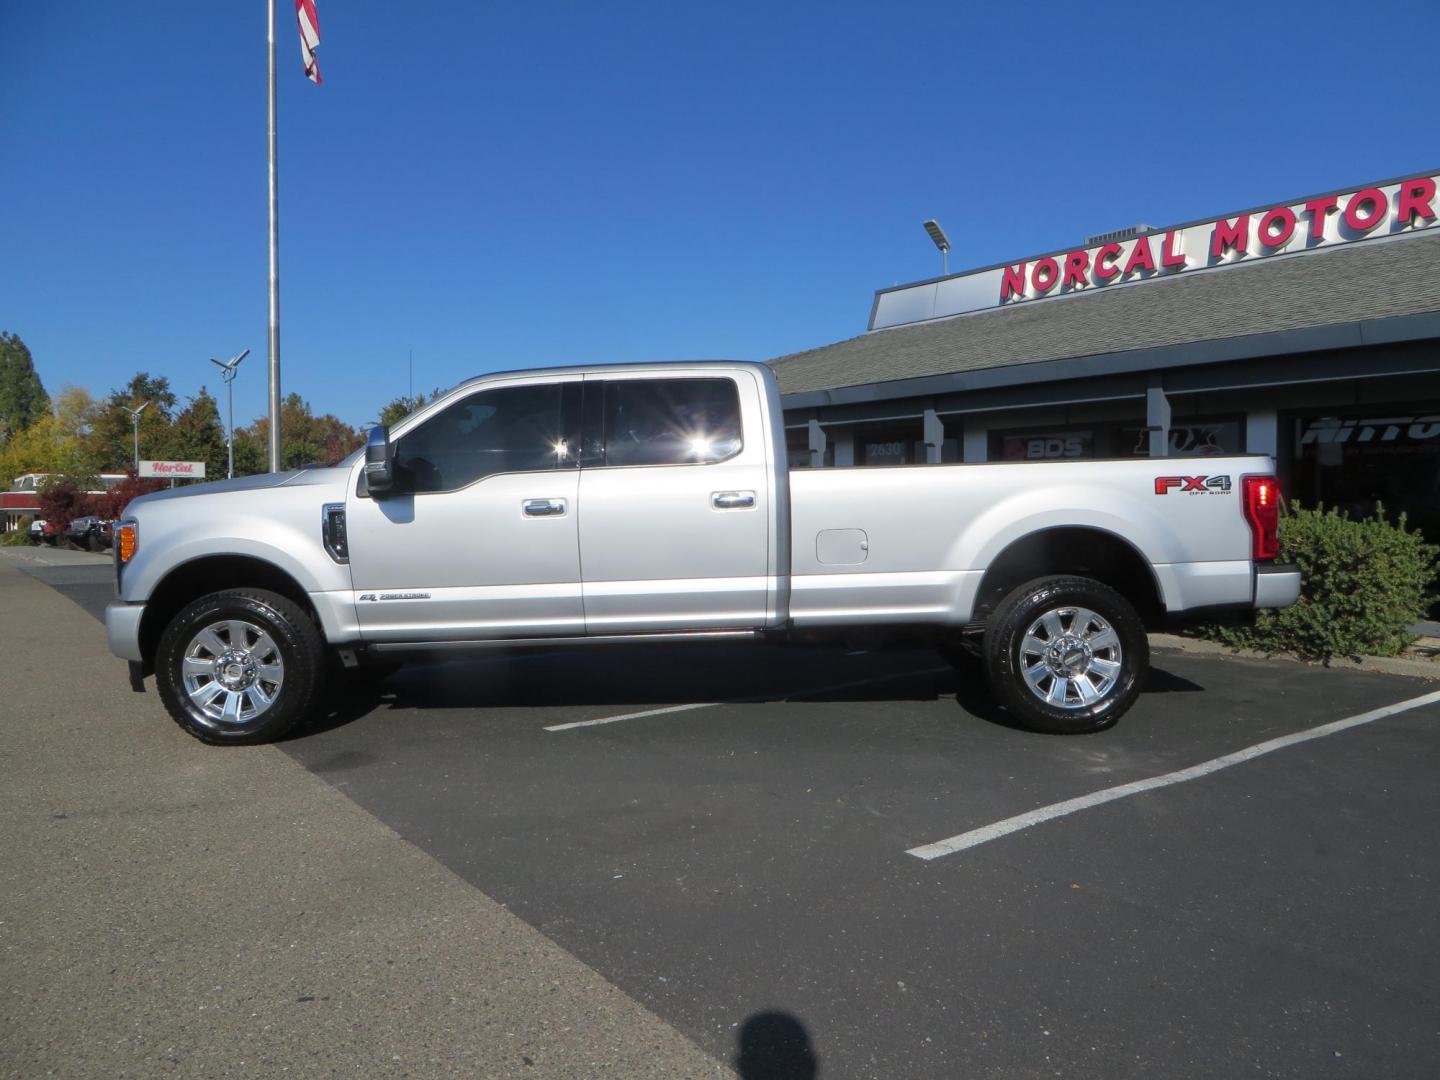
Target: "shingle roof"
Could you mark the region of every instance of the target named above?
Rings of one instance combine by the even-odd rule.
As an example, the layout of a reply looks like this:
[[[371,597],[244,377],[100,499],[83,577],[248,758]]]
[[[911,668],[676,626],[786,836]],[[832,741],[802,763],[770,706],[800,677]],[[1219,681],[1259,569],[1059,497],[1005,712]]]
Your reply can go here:
[[[786,394],[1221,339],[1325,325],[1440,311],[1440,228],[1419,233],[1226,268],[879,331],[770,361]]]

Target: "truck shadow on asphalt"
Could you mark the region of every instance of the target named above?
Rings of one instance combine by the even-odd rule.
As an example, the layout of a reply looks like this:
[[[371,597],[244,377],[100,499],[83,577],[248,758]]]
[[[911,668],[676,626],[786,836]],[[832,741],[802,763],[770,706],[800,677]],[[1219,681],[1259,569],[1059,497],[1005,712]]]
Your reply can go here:
[[[855,653],[815,648],[773,650],[767,653],[744,647],[652,646],[620,649],[532,653],[443,661],[416,661],[385,679],[338,679],[328,688],[325,711],[291,737],[302,738],[343,727],[377,711],[596,707],[626,711],[694,703],[934,702],[948,697],[974,718],[1005,727],[1019,727],[993,700],[980,670],[954,670],[930,650]],[[1145,693],[1199,692],[1205,688],[1163,669],[1151,668]]]

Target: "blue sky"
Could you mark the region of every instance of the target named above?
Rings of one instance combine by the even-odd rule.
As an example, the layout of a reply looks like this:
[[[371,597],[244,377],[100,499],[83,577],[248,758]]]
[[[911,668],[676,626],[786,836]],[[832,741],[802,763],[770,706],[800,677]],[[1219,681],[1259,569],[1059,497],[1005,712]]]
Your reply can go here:
[[[406,388],[406,354],[413,349],[417,390],[499,368],[674,358],[764,359],[862,333],[874,289],[934,275],[940,262],[920,223],[937,216],[954,241],[951,270],[1021,257],[1139,221],[1160,225],[1437,166],[1428,101],[1435,85],[1427,16],[1412,4],[980,5],[958,4],[516,4],[320,0],[322,88],[303,79],[291,2],[279,2],[283,387],[357,424]],[[74,382],[101,394],[140,368],[167,375],[182,398],[214,380],[205,358],[252,349],[237,385],[237,421],[263,414],[266,329],[264,2],[89,3],[0,3],[0,223],[0,327],[23,336],[50,391]]]

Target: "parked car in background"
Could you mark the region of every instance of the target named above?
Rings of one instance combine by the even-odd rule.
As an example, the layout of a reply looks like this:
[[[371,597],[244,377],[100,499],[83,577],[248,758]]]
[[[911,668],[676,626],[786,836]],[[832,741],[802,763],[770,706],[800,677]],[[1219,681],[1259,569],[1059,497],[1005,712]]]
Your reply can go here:
[[[113,522],[91,515],[83,515],[72,520],[65,530],[65,538],[73,546],[96,552],[109,549],[113,541]]]
[[[75,547],[88,547],[88,538],[91,529],[98,519],[91,515],[84,515],[74,518],[65,528],[64,533],[65,540]]]
[[[45,531],[47,524],[44,519],[36,518],[30,524],[28,530],[28,536],[29,542],[33,545],[39,545],[45,541]]]

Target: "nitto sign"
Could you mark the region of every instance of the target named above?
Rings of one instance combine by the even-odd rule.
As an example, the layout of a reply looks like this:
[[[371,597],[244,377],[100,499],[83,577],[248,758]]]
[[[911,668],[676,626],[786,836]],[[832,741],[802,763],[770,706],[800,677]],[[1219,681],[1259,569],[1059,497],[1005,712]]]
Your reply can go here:
[[[159,461],[143,460],[139,462],[138,477],[145,478],[185,479],[203,479],[206,474],[206,467],[204,462],[176,461]]]
[[[1305,425],[1300,445],[1412,441],[1426,441],[1440,437],[1440,415],[1410,415],[1344,420],[1333,417],[1324,417],[1311,420]]]
[[[1440,209],[1440,175],[1421,175],[1399,180],[1262,208],[997,266],[975,272],[877,293],[871,329],[898,325],[1063,295],[1097,291],[1113,286],[1248,262],[1426,229],[1435,226]]]

